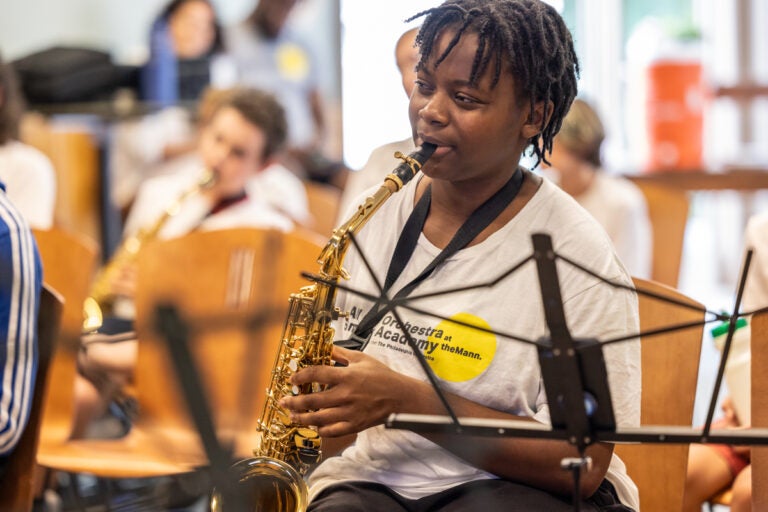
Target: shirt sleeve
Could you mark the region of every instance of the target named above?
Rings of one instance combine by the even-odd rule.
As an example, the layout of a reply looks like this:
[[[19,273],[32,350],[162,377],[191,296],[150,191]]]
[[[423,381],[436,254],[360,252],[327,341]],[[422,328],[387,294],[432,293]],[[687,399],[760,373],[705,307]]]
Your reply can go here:
[[[37,368],[37,337],[36,326],[42,276],[42,268],[33,237],[27,225],[10,205],[4,196],[0,196],[0,456],[8,455],[16,446],[27,423],[31,405]]]

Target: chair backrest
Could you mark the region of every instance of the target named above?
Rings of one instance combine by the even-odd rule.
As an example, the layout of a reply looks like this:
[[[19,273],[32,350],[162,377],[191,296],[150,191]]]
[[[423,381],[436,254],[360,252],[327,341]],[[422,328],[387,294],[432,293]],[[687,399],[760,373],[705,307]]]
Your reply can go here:
[[[341,197],[341,193],[339,189],[335,187],[315,182],[305,182],[309,212],[311,216],[311,224],[306,227],[329,239],[336,226],[338,216]]]
[[[641,337],[642,364],[641,426],[664,425],[691,426],[703,329],[703,325],[654,336]],[[616,445],[614,449],[627,466],[628,473],[638,486],[640,494],[641,510],[682,510],[684,485],[687,467],[688,445],[656,444],[638,444],[634,445]],[[637,290],[645,290],[675,299],[691,307],[672,304],[638,293],[641,331],[699,321],[703,321],[705,313],[703,305],[662,284],[635,278],[634,282]]]
[[[768,346],[768,312],[753,315],[751,319],[751,427],[768,428],[768,393],[764,392],[768,389]],[[752,451],[752,510],[768,510],[768,447],[753,446]]]
[[[87,237],[58,228],[47,230],[33,230],[43,264],[44,281],[54,287],[63,298],[64,302],[59,340],[50,371],[50,377],[44,401],[43,425],[41,431],[41,448],[44,449],[48,442],[58,442],[66,440],[69,436],[73,414],[74,393],[73,389],[76,370],[76,356],[79,346],[83,320],[83,303],[88,294],[97,261],[98,249],[96,243]]]
[[[677,288],[689,207],[689,201],[686,191],[638,180],[634,183],[640,188],[644,195],[647,203],[649,219],[653,229],[652,240],[653,246],[651,276],[651,280]]]
[[[139,257],[136,302],[136,327],[139,340],[138,360],[135,381],[140,410],[139,422],[157,432],[159,427],[175,442],[182,440],[192,452],[200,448],[164,341],[154,325],[155,307],[161,303],[170,301],[190,324],[190,349],[199,371],[220,437],[238,442],[244,436],[252,440],[265,396],[287,312],[289,295],[311,283],[300,275],[300,271],[317,272],[316,259],[322,247],[314,239],[298,232],[287,233],[251,228],[192,233],[177,239],[153,242],[145,247]],[[254,317],[263,313],[270,313],[263,321],[253,322]],[[240,446],[240,455],[247,455],[253,447]]]
[[[27,426],[9,460],[5,475],[0,480],[0,510],[18,512],[31,510],[34,496],[34,471],[42,414],[44,393],[49,374],[49,367],[56,343],[63,307],[63,300],[58,293],[47,285],[42,288],[37,325],[38,365],[32,404]]]
[[[95,135],[86,124],[74,122],[58,122],[52,123],[43,117],[33,114],[26,114],[21,127],[21,137],[23,141],[35,147],[48,156],[52,163],[57,175],[57,188],[55,212],[55,225],[83,234],[95,240],[100,240],[100,225],[99,202],[101,197],[100,186],[99,153]]]

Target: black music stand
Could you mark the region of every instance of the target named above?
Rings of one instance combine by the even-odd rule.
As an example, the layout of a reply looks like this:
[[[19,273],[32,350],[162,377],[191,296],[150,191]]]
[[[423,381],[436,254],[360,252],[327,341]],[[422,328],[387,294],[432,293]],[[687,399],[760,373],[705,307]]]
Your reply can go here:
[[[768,445],[768,428],[711,433],[711,423],[736,322],[751,255],[751,251],[747,256],[740,280],[735,308],[732,316],[718,315],[716,319],[729,321],[729,328],[704,429],[673,426],[661,426],[616,429],[601,342],[597,340],[573,339],[566,323],[555,261],[560,258],[607,283],[615,285],[585,268],[555,253],[549,235],[535,233],[532,237],[545,316],[551,337],[537,342],[540,366],[550,409],[551,427],[536,423],[522,421],[492,420],[473,418],[457,418],[448,405],[448,416],[409,414],[392,414],[386,423],[386,427],[406,429],[419,433],[442,432],[486,436],[529,437],[566,440],[578,449],[580,457],[563,459],[561,467],[572,472],[574,480],[574,511],[579,511],[580,472],[591,464],[584,454],[587,447],[595,442],[698,443],[720,443],[750,445]],[[622,338],[627,340],[646,335],[659,334],[693,326],[686,324],[647,333],[638,333]],[[412,346],[414,354],[421,358],[421,353]],[[638,289],[638,293],[653,295]]]

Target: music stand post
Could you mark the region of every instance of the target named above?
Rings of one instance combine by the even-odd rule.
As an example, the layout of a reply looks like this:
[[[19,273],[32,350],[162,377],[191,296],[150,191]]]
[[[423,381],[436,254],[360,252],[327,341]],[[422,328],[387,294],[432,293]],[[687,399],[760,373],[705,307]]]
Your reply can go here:
[[[246,501],[239,493],[230,469],[234,461],[231,450],[222,446],[218,439],[208,399],[200,375],[189,346],[189,331],[188,324],[181,317],[176,307],[170,304],[157,304],[155,312],[155,326],[166,342],[176,371],[176,376],[189,411],[205,452],[209,460],[211,477],[215,487],[233,512],[244,512],[248,510]]]
[[[572,472],[574,485],[573,500],[575,512],[580,510],[580,484],[582,471],[591,469],[591,458],[585,456],[585,449],[594,442],[596,428],[615,430],[615,423],[607,381],[607,375],[600,345],[596,340],[584,340],[579,342],[580,351],[570,332],[566,321],[556,265],[556,256],[549,235],[534,234],[532,238],[545,318],[550,334],[550,339],[541,340],[538,346],[539,361],[546,394],[548,398],[552,428],[565,431],[568,441],[577,448],[579,456],[566,458],[561,461],[561,468]],[[603,420],[601,425],[596,424],[598,419]]]

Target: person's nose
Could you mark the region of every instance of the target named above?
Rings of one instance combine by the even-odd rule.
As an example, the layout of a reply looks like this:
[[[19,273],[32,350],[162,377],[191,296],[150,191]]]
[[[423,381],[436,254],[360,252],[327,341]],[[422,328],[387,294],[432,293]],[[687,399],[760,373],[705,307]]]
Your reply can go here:
[[[419,116],[426,122],[430,124],[437,124],[442,125],[446,124],[448,118],[447,109],[447,99],[445,94],[439,92],[435,92],[427,98],[419,111]]]
[[[223,144],[219,143],[214,146],[211,155],[211,161],[212,165],[216,168],[220,167],[227,159],[229,152],[228,148]]]

